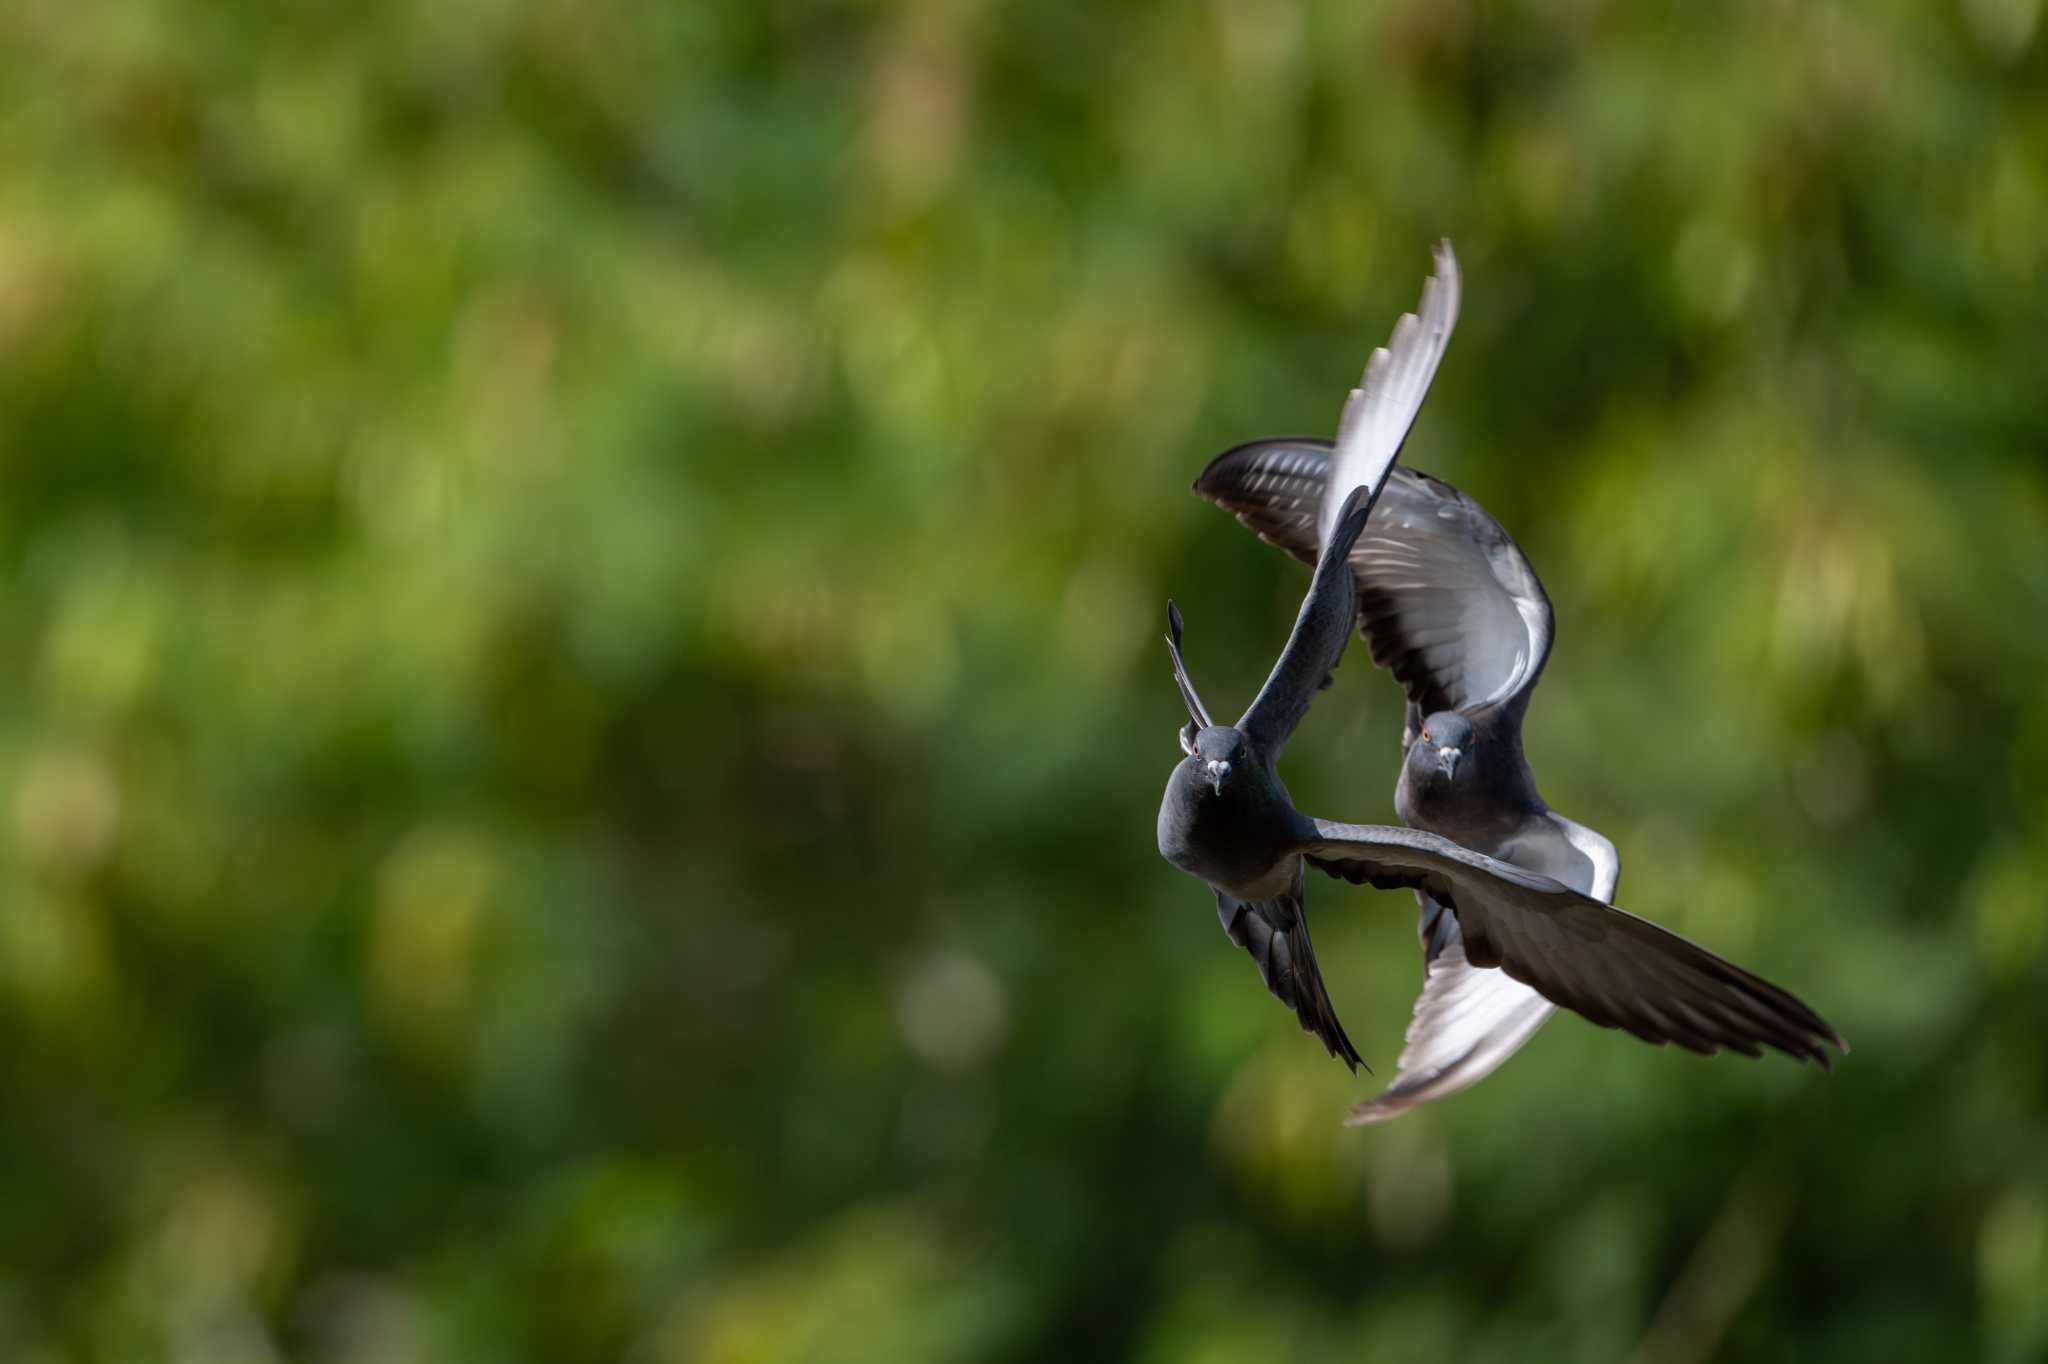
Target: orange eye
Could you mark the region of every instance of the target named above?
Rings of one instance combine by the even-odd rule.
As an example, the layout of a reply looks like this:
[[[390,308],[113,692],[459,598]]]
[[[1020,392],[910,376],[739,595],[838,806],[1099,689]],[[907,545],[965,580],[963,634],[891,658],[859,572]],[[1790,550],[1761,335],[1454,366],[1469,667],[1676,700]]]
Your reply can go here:
[[[1420,736],[1423,742],[1428,743],[1433,743],[1434,741],[1428,729],[1425,727]]]

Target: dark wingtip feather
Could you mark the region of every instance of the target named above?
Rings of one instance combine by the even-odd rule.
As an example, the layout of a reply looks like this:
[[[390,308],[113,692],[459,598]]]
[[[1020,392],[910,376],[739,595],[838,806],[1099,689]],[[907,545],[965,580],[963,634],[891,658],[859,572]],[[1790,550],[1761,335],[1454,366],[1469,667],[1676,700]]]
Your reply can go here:
[[[1191,491],[1207,500],[1221,504],[1235,492],[1244,465],[1256,462],[1259,455],[1276,447],[1298,447],[1322,455],[1325,461],[1334,444],[1329,437],[1298,436],[1294,437],[1264,437],[1240,443],[1216,455],[1191,484]]]
[[[1276,929],[1258,907],[1217,892],[1219,915],[1229,939],[1250,954],[1267,989],[1293,1012],[1302,1029],[1321,1040],[1330,1054],[1356,1074],[1360,1068],[1372,1073],[1343,1028],[1325,987],[1298,903],[1291,903],[1292,928]]]
[[[1351,489],[1339,511],[1332,537],[1332,544],[1339,544],[1356,539],[1370,514],[1372,503],[1377,497],[1378,489],[1362,484]]]
[[[1318,1037],[1332,1056],[1344,1062],[1354,1075],[1363,1067],[1368,1075],[1372,1073],[1338,1019],[1317,965],[1304,920],[1286,934],[1288,956],[1293,968],[1290,972],[1291,1003],[1303,1027]]]
[[[1167,602],[1169,631],[1167,639],[1176,684],[1191,720],[1200,726],[1207,727],[1213,723],[1210,713],[1201,699],[1187,671],[1181,651],[1183,621],[1173,600],[1169,598]]]

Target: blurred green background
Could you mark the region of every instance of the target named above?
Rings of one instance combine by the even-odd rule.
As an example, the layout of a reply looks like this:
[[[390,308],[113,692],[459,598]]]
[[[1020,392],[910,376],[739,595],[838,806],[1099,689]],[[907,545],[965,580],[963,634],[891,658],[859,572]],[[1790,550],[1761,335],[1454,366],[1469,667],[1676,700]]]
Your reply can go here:
[[[6,1361],[702,1361],[2035,1359],[2048,1357],[2048,76],[2040,0],[1669,5],[1221,0],[1195,5],[475,0],[416,6],[12,0],[0,12],[0,1309]],[[1565,1016],[1479,1089],[1378,1130],[1337,1125],[1379,1083],[1331,1063],[1222,938],[1207,891],[1157,859],[1152,822],[1181,719],[1159,639],[1168,591],[1186,608],[1193,671],[1232,714],[1270,665],[1307,575],[1185,490],[1210,454],[1254,435],[1328,431],[1368,351],[1415,299],[1440,234],[1465,264],[1464,318],[1407,458],[1476,495],[1520,539],[1556,600],[1560,637],[1528,735],[1547,798],[1619,845],[1622,901],[1795,988],[1853,1041],[1839,1072],[1654,1050]],[[1316,881],[1309,904],[1338,1007],[1385,1080],[1420,976],[1411,898]],[[1299,803],[1330,818],[1391,819],[1399,693],[1356,648],[1286,760]]]

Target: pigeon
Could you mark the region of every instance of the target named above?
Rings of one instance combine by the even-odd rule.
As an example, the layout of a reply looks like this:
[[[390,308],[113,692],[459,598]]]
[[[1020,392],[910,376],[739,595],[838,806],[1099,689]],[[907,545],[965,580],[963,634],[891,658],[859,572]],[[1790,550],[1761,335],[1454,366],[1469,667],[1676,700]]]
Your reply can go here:
[[[1402,821],[1529,871],[1547,874],[1601,901],[1612,902],[1620,870],[1615,846],[1601,834],[1548,808],[1539,795],[1522,749],[1521,722],[1553,640],[1551,603],[1518,547],[1482,508],[1447,483],[1402,466],[1388,480],[1379,517],[1353,549],[1358,626],[1375,660],[1402,681],[1407,697],[1395,807]],[[1501,1065],[1549,1019],[1556,1007],[1531,985],[1472,961],[1457,918],[1425,891],[1417,890],[1426,972],[1395,1078],[1382,1093],[1353,1109],[1353,1122],[1380,1121],[1469,1087]],[[1331,458],[1329,441],[1286,439],[1252,442],[1219,455],[1195,484],[1195,492],[1232,512],[1269,542],[1298,555],[1314,541],[1316,509]]]
[[[1350,882],[1422,891],[1454,922],[1465,959],[1474,970],[1498,970],[1555,1003],[1656,1044],[1675,1042],[1706,1055],[1726,1047],[1755,1057],[1766,1046],[1829,1065],[1828,1046],[1846,1049],[1834,1028],[1796,997],[1647,920],[1636,917],[1542,873],[1474,851],[1424,829],[1339,823],[1307,817],[1296,810],[1277,772],[1276,761],[1345,647],[1356,602],[1347,559],[1371,508],[1362,488],[1349,494],[1285,648],[1253,703],[1235,725],[1216,724],[1188,673],[1182,652],[1185,623],[1169,601],[1167,643],[1188,719],[1179,736],[1184,756],[1169,776],[1156,824],[1159,850],[1168,862],[1210,884],[1226,935],[1253,956],[1265,984],[1332,1053],[1355,1070],[1361,1062],[1332,1005],[1314,957],[1303,905],[1306,866]]]
[[[1169,656],[1189,719],[1159,815],[1158,843],[1165,860],[1211,884],[1226,934],[1254,957],[1266,985],[1333,1054],[1355,1069],[1361,1061],[1338,1020],[1314,959],[1303,909],[1304,867],[1380,888],[1412,888],[1421,903],[1426,982],[1392,1085],[1352,1111],[1351,1123],[1375,1122],[1470,1085],[1510,1056],[1559,1005],[1654,1043],[1759,1055],[1764,1046],[1829,1066],[1828,1046],[1847,1051],[1838,1033],[1798,998],[1610,902],[1619,866],[1610,842],[1543,806],[1520,750],[1520,718],[1551,641],[1550,607],[1532,570],[1496,522],[1448,485],[1394,465],[1454,326],[1461,288],[1454,256],[1444,242],[1417,314],[1404,315],[1346,403],[1336,441],[1260,441],[1225,452],[1198,480],[1195,491],[1233,511],[1263,537],[1316,566],[1293,632],[1258,698],[1235,727],[1215,725],[1191,682],[1182,653],[1184,621],[1169,601]],[[1295,811],[1274,764],[1340,658],[1355,617],[1377,663],[1392,669],[1410,692],[1397,809],[1410,828],[1338,824]]]
[[[1348,636],[1354,591],[1347,559],[1371,509],[1365,489],[1355,489],[1344,504],[1287,644],[1251,706],[1233,727],[1216,724],[1193,686],[1180,651],[1184,625],[1176,605],[1168,603],[1170,657],[1189,720],[1179,736],[1185,757],[1170,776],[1157,821],[1158,849],[1169,863],[1206,881],[1214,891],[1221,923],[1231,941],[1251,954],[1269,991],[1293,1009],[1302,1026],[1356,1072],[1362,1060],[1336,1016],[1315,960],[1304,910],[1304,864],[1297,850],[1305,827],[1275,769],[1287,740],[1336,666]]]
[[[1347,562],[1432,380],[1457,314],[1459,277],[1448,242],[1441,242],[1417,312],[1399,319],[1388,347],[1376,349],[1340,417],[1338,443],[1311,526],[1316,570],[1295,627],[1264,687],[1236,727],[1214,725],[1194,690],[1179,649],[1184,623],[1169,600],[1169,651],[1190,723],[1181,736],[1186,759],[1171,779],[1159,815],[1158,844],[1167,861],[1210,882],[1227,936],[1254,956],[1268,989],[1294,1010],[1300,1022],[1355,1072],[1362,1060],[1336,1017],[1314,959],[1304,911],[1301,858],[1283,850],[1299,835],[1299,819],[1274,767],[1285,743],[1308,709],[1314,691],[1328,684],[1348,638],[1354,588]]]

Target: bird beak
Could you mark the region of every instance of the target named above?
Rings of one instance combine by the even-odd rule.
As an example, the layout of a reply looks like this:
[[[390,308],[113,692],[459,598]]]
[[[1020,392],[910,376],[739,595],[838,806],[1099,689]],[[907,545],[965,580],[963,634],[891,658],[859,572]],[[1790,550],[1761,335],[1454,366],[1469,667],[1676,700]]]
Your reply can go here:
[[[1205,769],[1215,793],[1220,796],[1221,786],[1232,770],[1231,764],[1225,761],[1212,759],[1206,762]]]
[[[1462,749],[1454,747],[1439,747],[1438,752],[1439,769],[1447,780],[1453,776],[1462,756]]]

